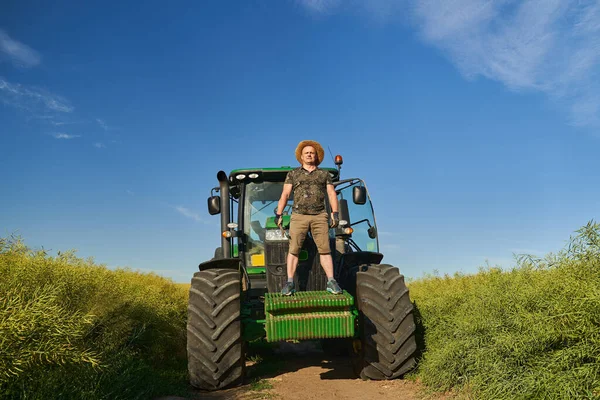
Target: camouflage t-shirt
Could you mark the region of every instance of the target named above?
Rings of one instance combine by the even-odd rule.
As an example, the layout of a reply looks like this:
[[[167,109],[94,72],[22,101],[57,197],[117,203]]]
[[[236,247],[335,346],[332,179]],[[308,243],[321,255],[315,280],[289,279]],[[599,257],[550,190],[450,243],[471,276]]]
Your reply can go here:
[[[294,213],[314,215],[321,213],[325,210],[325,201],[327,185],[332,183],[331,176],[327,171],[319,169],[310,172],[301,167],[288,172],[284,184],[291,184],[294,198],[292,209]]]

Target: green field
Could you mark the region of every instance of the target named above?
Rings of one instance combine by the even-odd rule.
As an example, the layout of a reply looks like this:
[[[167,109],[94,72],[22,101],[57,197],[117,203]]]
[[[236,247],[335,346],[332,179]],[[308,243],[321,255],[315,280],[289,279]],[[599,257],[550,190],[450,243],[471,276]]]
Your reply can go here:
[[[148,399],[158,395],[188,395],[185,340],[185,332],[188,283],[175,283],[160,276],[125,270],[114,270],[77,257],[73,251],[51,256],[40,250],[29,249],[19,238],[0,238],[0,398],[37,399],[61,398],[72,399]],[[483,268],[475,275],[427,276],[409,283],[411,298],[415,304],[420,348],[419,367],[410,375],[424,383],[432,391],[452,391],[467,398],[488,399],[600,399],[600,226],[591,222],[578,231],[565,249],[541,259],[522,257],[513,269]]]
[[[52,257],[43,252],[29,249],[19,239],[0,239],[0,369],[0,398],[47,399],[146,399],[163,394],[185,393],[186,369],[185,328],[187,299],[187,290],[155,274],[143,274],[126,270],[110,270],[93,262],[76,257],[72,251]]]
[[[483,269],[477,274],[425,278],[410,284],[411,298],[416,305],[424,338],[425,350],[417,372],[420,379],[433,390],[462,390],[482,399],[557,399],[600,398],[600,238],[597,224],[591,223],[579,231],[564,251],[543,259],[522,258],[519,266],[508,271],[492,268]]]

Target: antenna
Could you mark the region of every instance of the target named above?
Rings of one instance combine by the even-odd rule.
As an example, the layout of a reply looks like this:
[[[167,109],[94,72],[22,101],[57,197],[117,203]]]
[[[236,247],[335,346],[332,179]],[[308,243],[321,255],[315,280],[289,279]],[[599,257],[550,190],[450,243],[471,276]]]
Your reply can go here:
[[[330,149],[329,145],[327,146],[332,159],[332,162],[333,160],[335,165],[335,160],[333,155]]]

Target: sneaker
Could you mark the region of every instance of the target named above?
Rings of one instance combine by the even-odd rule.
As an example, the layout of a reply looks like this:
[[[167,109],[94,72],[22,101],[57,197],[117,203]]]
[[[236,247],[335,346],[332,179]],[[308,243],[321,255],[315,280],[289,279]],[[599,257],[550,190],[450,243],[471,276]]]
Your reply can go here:
[[[335,280],[332,280],[327,282],[327,286],[326,290],[331,293],[336,294],[341,294],[342,292],[342,290],[339,285]]]
[[[281,294],[285,296],[289,296],[295,293],[295,289],[294,284],[293,282],[287,282],[283,288],[281,292]]]

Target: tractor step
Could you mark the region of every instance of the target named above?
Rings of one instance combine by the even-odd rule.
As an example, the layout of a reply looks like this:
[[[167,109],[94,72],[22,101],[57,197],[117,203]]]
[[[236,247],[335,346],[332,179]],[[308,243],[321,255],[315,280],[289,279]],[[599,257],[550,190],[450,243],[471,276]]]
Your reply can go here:
[[[284,340],[296,340],[325,338],[354,337],[356,313],[354,306],[354,298],[345,291],[338,296],[325,291],[309,291],[307,292],[298,292],[291,296],[284,296],[279,293],[265,293],[265,307],[266,317],[265,326],[267,341],[272,342]]]

